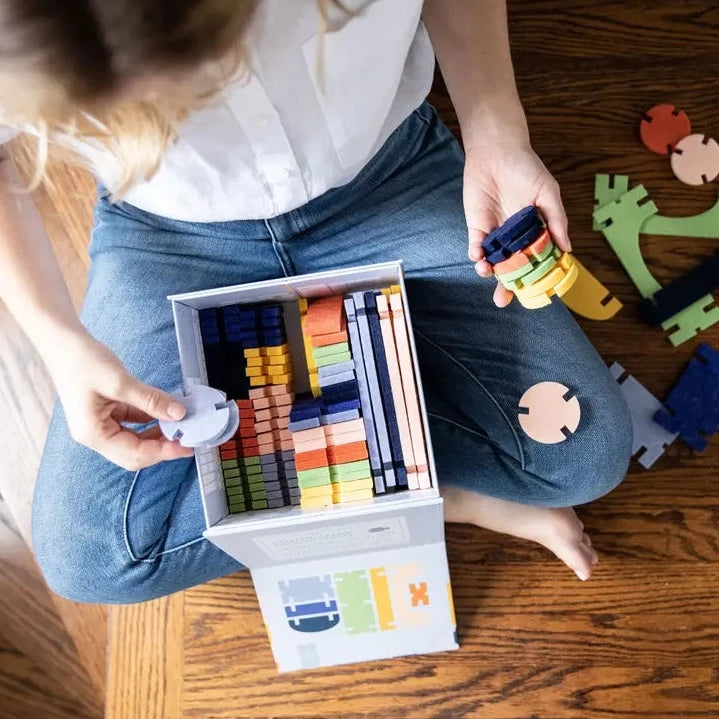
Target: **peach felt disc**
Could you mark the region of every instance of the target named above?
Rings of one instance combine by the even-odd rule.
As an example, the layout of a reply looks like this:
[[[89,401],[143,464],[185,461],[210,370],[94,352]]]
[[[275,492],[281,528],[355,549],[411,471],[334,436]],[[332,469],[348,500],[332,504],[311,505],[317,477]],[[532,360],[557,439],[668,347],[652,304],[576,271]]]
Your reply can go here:
[[[700,134],[692,134],[679,141],[671,154],[670,162],[673,173],[683,183],[694,186],[713,181],[719,174],[719,144],[713,139]]]
[[[521,398],[518,405],[520,409],[527,409],[526,413],[518,413],[518,420],[523,430],[531,439],[544,444],[554,444],[564,441],[567,437],[565,433],[574,433],[578,426],[581,414],[579,402],[576,396],[566,397],[571,394],[569,388],[557,382],[546,381],[535,384],[526,391]]]

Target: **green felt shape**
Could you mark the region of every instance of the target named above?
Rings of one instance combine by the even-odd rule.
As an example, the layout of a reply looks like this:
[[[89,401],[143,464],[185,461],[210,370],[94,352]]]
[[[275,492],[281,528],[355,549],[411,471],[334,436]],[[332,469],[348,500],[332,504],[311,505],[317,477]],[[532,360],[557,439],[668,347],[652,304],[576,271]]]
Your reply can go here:
[[[305,487],[322,486],[330,483],[330,474],[327,467],[321,467],[309,470],[302,470],[297,472],[299,487]]]
[[[236,487],[242,485],[242,478],[238,477],[234,477],[232,478],[225,478],[225,482],[224,482],[226,487]]]
[[[620,175],[597,174],[595,178],[595,188],[594,192],[595,206],[595,210],[617,200],[628,191],[628,184],[629,180],[628,176]],[[593,219],[593,231],[601,231],[601,224],[595,219]]]
[[[252,501],[267,499],[267,493],[265,487],[259,488],[253,488],[251,491],[251,497]]]
[[[553,243],[550,243],[540,254],[538,257],[532,256],[528,257],[529,262],[516,270],[495,275],[503,283],[517,280],[530,272],[541,262],[551,255],[554,248]]]
[[[662,329],[666,330],[674,327],[678,328],[668,338],[674,347],[694,337],[700,331],[708,328],[719,322],[719,309],[714,304],[714,298],[710,293],[684,309],[661,324]]]
[[[226,487],[226,492],[228,497],[240,496],[244,496],[243,488],[240,486],[234,486],[230,487]]]
[[[658,213],[656,205],[650,200],[640,204],[647,196],[647,192],[642,185],[637,185],[620,198],[595,210],[593,215],[599,224],[602,232],[643,298],[651,298],[661,287],[647,267],[640,250],[639,241],[640,229],[649,217]]]
[[[229,513],[233,514],[246,512],[247,510],[246,504],[244,502],[240,504],[230,504],[228,507]]]
[[[343,481],[349,481],[352,479],[361,479],[371,474],[370,465],[368,460],[361,460],[357,461],[329,466],[329,472],[332,482]]]
[[[268,502],[266,499],[264,500],[253,501],[251,504],[253,510],[264,509],[268,509]]]
[[[335,354],[320,358],[315,360],[317,367],[322,367],[347,362],[352,359],[351,353],[349,351]]]
[[[314,347],[312,350],[313,355],[316,360],[324,357],[349,351],[349,346],[348,342],[341,342],[321,347]]]
[[[256,466],[260,465],[260,461],[259,456],[255,456],[251,457],[242,457],[237,460],[239,464],[245,467],[249,467]]]
[[[223,469],[233,469],[238,468],[238,463],[236,459],[231,459],[233,460],[223,460],[221,461],[221,465]]]
[[[241,471],[237,468],[233,469],[223,469],[223,478],[225,479],[239,477],[241,476]]]
[[[715,239],[719,239],[719,198],[714,205],[704,212],[693,216],[677,217],[669,217],[658,215],[649,218],[642,227],[641,231],[646,234]]]
[[[514,291],[519,289],[523,289],[545,276],[548,272],[556,266],[558,260],[562,253],[558,250],[555,252],[550,252],[549,256],[545,258],[534,267],[530,272],[518,279],[507,282],[501,280],[503,285],[508,289]]]

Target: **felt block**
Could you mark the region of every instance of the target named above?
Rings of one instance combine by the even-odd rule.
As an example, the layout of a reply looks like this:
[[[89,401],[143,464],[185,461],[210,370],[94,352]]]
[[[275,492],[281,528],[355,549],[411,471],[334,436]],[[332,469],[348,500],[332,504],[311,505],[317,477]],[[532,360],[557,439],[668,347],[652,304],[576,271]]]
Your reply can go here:
[[[327,436],[326,439],[327,446],[340,446],[352,443],[359,442],[366,443],[366,434],[363,428],[354,432],[339,434],[335,436]]]
[[[417,384],[415,378],[408,332],[401,294],[392,294],[390,298],[390,308],[404,395],[415,462],[417,469],[418,484],[420,489],[426,489],[431,488],[431,481],[427,467],[427,453],[423,427],[422,414],[420,409]]]
[[[248,398],[249,399],[236,399],[235,401],[239,410],[241,411],[244,409],[251,409],[253,405],[252,404],[252,400]]]
[[[268,509],[269,507],[267,500],[260,500],[256,501],[251,501],[251,506],[253,510]]]
[[[351,360],[352,356],[348,351],[326,356],[319,359],[315,359],[315,363],[318,368],[334,364],[345,363]]]
[[[246,425],[240,425],[238,429],[238,434],[240,438],[244,439],[248,439],[256,437],[256,431],[253,423]]]
[[[300,501],[300,505],[302,509],[316,509],[331,506],[333,502],[331,495],[328,497],[322,497],[306,498],[302,497]]]
[[[305,319],[305,331],[310,335],[321,335],[342,331],[343,313],[343,307],[342,298],[339,294],[314,300],[309,303]]]
[[[278,461],[275,453],[267,455],[262,455],[259,459],[261,466],[270,466],[277,465]]]
[[[274,356],[270,356],[263,358],[269,366],[277,366],[291,363],[291,357],[289,353]]]
[[[264,375],[260,375],[262,376],[250,377],[250,386],[253,387],[262,386],[270,383],[270,378]]]
[[[390,378],[384,348],[375,293],[371,292],[364,292],[364,299],[371,343],[370,347],[373,355],[379,387],[379,401],[384,410],[384,415],[391,454],[390,462],[394,470],[396,485],[399,489],[407,487],[407,476],[401,449],[401,442],[393,400]],[[383,456],[383,467],[387,478],[387,461]]]
[[[333,492],[331,484],[312,487],[308,487],[301,490],[301,495],[303,498],[322,497],[332,497]]]
[[[352,434],[365,431],[365,424],[362,418],[358,418],[352,420],[323,426],[322,430],[326,437],[334,437],[346,434]]]
[[[238,459],[238,464],[247,468],[260,465],[260,459],[256,455],[252,457],[245,457]]]
[[[298,483],[300,487],[316,486],[318,485],[330,483],[330,471],[328,467],[322,467],[309,470],[298,470]]]
[[[263,434],[278,429],[277,423],[273,420],[265,420],[267,421],[259,422],[255,422],[255,429],[258,434]]]
[[[320,387],[324,388],[332,385],[341,384],[348,382],[356,382],[356,376],[354,370],[350,370],[345,372],[324,376],[320,376],[319,379]]]
[[[372,500],[374,496],[372,489],[368,489],[339,495],[333,495],[334,503],[348,503],[362,501]]]
[[[259,377],[264,376],[265,372],[264,368],[260,366],[249,366],[245,368],[245,373],[247,377]]]
[[[315,428],[320,426],[320,419],[317,417],[311,417],[313,418],[306,419],[296,422],[289,422],[288,428],[290,432],[295,432]]]
[[[284,451],[287,450],[292,450],[293,448],[293,444],[292,440],[281,440],[279,444],[279,448]]]
[[[266,421],[279,417],[277,408],[272,407],[262,410],[258,410],[254,412],[254,419],[255,423]]]
[[[289,347],[286,343],[278,346],[269,346],[263,349],[263,354],[269,357],[278,356],[289,354]]]
[[[561,252],[555,248],[549,248],[549,252],[547,256],[536,264],[531,266],[529,271],[518,278],[513,280],[506,279],[506,276],[498,277],[499,281],[508,289],[515,291],[530,287],[536,282],[544,277],[556,266],[558,261],[561,256]]]
[[[326,451],[327,458],[330,464],[350,463],[356,461],[367,459],[369,455],[365,441],[361,442],[356,442],[344,445],[329,446]]]
[[[280,508],[278,507],[286,506],[287,503],[283,497],[278,497],[276,498],[268,499],[268,508],[271,509]]]
[[[380,327],[390,381],[392,399],[396,415],[403,459],[406,469],[409,490],[419,488],[406,404],[394,335],[387,297],[380,294],[375,298],[380,321]]]
[[[320,380],[339,374],[347,373],[355,370],[355,364],[354,360],[350,360],[350,361],[333,365],[328,365],[318,369],[318,374]]]
[[[223,474],[223,481],[226,487],[241,486],[244,480],[244,479],[241,475],[236,477],[225,477]]]
[[[320,335],[311,335],[310,339],[312,347],[322,347],[348,341],[348,336],[346,331],[339,331],[339,332]]]
[[[542,220],[529,226],[525,230],[512,234],[507,234],[495,243],[496,249],[486,252],[485,259],[493,265],[508,258],[514,253],[523,250],[537,240],[541,236],[545,229]]]
[[[222,473],[224,478],[229,478],[240,477],[240,468],[226,468]]]
[[[336,483],[332,485],[332,490],[334,495],[340,495],[356,491],[360,491],[369,489],[372,490],[374,485],[373,478],[368,476],[364,478],[346,482]]]
[[[322,448],[305,452],[298,452],[295,456],[295,461],[298,472],[322,467],[328,465],[328,454],[326,449]]]
[[[525,272],[532,268],[531,262],[528,256],[522,252],[516,252],[508,258],[497,263],[492,268],[496,276],[497,275],[506,275],[517,272]]]
[[[584,267],[578,259],[574,257],[574,263],[578,272],[578,276],[574,284],[562,297],[564,304],[574,313],[589,319],[600,321],[612,318],[623,306],[619,300],[611,295],[608,289],[588,270]]]
[[[359,399],[353,399],[349,400],[336,402],[331,402],[324,403],[324,409],[328,415],[339,414],[353,410],[358,411],[360,408],[360,404]]]
[[[220,453],[220,457],[222,460],[227,459],[234,459],[238,457],[238,452],[237,448],[232,450],[222,450]]]
[[[321,347],[317,347],[313,348],[313,354],[316,361],[326,357],[338,354],[349,352],[349,346],[347,341]]]
[[[368,459],[344,464],[330,465],[328,470],[330,477],[333,482],[338,481],[349,481],[355,479],[362,479],[372,475]]]
[[[255,357],[250,357],[246,358],[246,363],[247,367],[262,367],[266,362],[266,358],[259,356]]]
[[[289,374],[285,374],[272,376],[267,376],[267,380],[268,384],[277,385],[285,385],[293,381],[293,376],[290,372]]]
[[[482,242],[482,247],[486,253],[490,253],[501,247],[506,247],[508,243],[513,239],[538,225],[543,225],[542,218],[538,210],[535,206],[531,205],[520,210],[505,220],[500,227],[496,228],[489,233]]]
[[[321,427],[310,428],[293,432],[293,440],[300,443],[310,441],[317,439],[321,440],[325,440],[325,430]],[[283,457],[286,459],[291,459],[291,457]]]
[[[289,417],[291,423],[300,422],[308,419],[319,418],[321,414],[321,407],[319,403],[311,405],[301,405],[296,402],[293,406],[290,412]]]
[[[228,509],[229,513],[234,514],[241,513],[247,511],[246,502],[233,502],[228,505]]]
[[[238,468],[238,463],[236,459],[226,459],[228,460],[223,460],[221,461],[221,465],[223,469],[229,469]]]
[[[363,294],[358,293],[345,298],[345,309],[348,320],[348,328],[351,350],[356,362],[356,374],[363,418],[335,424],[336,429],[331,425],[327,425],[328,437],[354,421],[361,421],[365,431],[375,485],[375,492],[379,494],[386,492],[385,477],[382,467],[381,452],[386,452],[387,457],[391,457],[385,420],[381,405],[375,407],[373,401],[380,401],[378,381],[372,353],[367,319],[363,313],[360,327],[355,300],[364,314]],[[386,480],[388,486],[394,487],[395,481],[394,472],[390,465]]]
[[[279,453],[279,458],[286,462],[292,462],[294,459],[294,454],[296,454],[292,451],[284,451]]]

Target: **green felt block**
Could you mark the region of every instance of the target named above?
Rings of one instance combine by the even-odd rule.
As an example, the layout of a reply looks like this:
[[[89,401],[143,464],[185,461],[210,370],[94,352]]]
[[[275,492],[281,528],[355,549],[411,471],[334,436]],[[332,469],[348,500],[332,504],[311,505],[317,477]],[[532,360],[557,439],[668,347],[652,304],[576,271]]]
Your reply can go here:
[[[225,487],[234,487],[241,486],[243,481],[241,477],[234,477],[230,478],[225,478],[224,481]]]
[[[234,486],[232,487],[226,487],[226,493],[228,497],[239,496],[244,496],[244,492],[243,487],[239,486]]]
[[[506,288],[513,291],[526,288],[543,277],[556,266],[558,260],[561,256],[561,252],[557,250],[552,252],[535,266],[530,272],[515,280],[507,281],[501,277],[498,278]]]
[[[317,468],[317,469],[298,471],[298,485],[301,487],[309,487],[320,486],[330,484],[330,477],[329,470],[325,467]]]
[[[349,346],[348,342],[341,342],[321,347],[313,347],[312,352],[315,360],[330,356],[337,354],[349,352]]]
[[[315,360],[317,367],[321,367],[348,362],[352,359],[351,353],[349,351],[326,356]]]
[[[259,456],[255,456],[251,457],[241,457],[237,460],[241,466],[248,468],[260,465],[260,460]]]
[[[258,486],[250,488],[250,495],[253,500],[260,499],[267,499],[267,492],[264,486]]]
[[[246,477],[246,483],[250,486],[258,485],[262,486],[264,483],[264,479],[262,474],[251,475]]]
[[[371,474],[370,465],[368,460],[362,460],[341,464],[330,465],[329,472],[331,477],[336,477],[340,479],[361,473],[363,477]]]
[[[244,503],[240,504],[231,504],[227,507],[230,514],[243,513],[247,511],[247,506]]]
[[[253,510],[263,509],[267,509],[269,505],[268,506],[268,502],[265,498],[265,500],[252,501],[251,506]]]
[[[615,201],[628,191],[628,184],[629,180],[628,176],[620,175],[597,174],[595,177],[595,189],[594,193],[595,205],[595,210]],[[602,224],[593,218],[593,231],[599,231],[602,229]]]
[[[232,469],[223,469],[222,475],[223,474],[224,479],[240,477],[241,473],[239,469],[236,468]]]
[[[496,275],[503,284],[509,282],[517,280],[534,271],[537,266],[548,258],[553,256],[555,248],[554,243],[549,243],[545,249],[540,253],[538,257],[533,256],[528,257],[529,261],[526,265],[516,270]]]
[[[677,346],[694,337],[699,331],[704,330],[719,322],[719,308],[714,306],[715,299],[710,293],[699,300],[665,321],[661,325],[663,330],[675,329],[667,338],[673,346]]]
[[[233,469],[238,468],[238,459],[229,459],[227,460],[222,460],[221,465],[223,469]]]
[[[331,479],[332,484],[341,484],[348,483],[369,478],[373,478],[365,472],[356,472],[358,473],[344,475],[340,477],[334,475]]]

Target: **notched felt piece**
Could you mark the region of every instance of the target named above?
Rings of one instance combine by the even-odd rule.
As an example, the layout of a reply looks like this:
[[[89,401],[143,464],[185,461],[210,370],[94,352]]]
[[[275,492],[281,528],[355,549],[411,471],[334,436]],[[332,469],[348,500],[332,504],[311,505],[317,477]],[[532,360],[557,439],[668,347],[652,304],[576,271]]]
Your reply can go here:
[[[579,424],[581,413],[578,397],[572,395],[570,389],[561,383],[550,381],[546,381],[535,384],[526,391],[519,400],[518,407],[527,411],[518,415],[519,422],[526,435],[535,441],[545,444],[552,444],[564,441],[567,437],[575,432]]]

